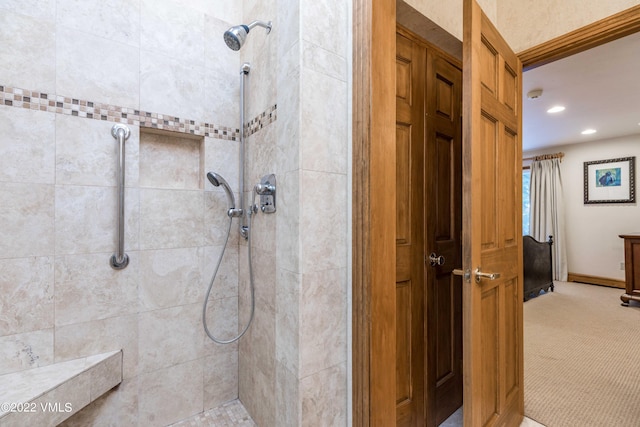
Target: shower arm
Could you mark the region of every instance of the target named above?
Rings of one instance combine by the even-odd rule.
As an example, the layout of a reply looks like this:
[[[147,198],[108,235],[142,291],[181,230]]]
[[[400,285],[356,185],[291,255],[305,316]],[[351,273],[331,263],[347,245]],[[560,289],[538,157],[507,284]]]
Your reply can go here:
[[[267,30],[267,34],[269,34],[272,28],[272,23],[271,21],[265,22],[266,21],[255,20],[246,26],[250,29],[251,29],[257,26],[263,27]]]

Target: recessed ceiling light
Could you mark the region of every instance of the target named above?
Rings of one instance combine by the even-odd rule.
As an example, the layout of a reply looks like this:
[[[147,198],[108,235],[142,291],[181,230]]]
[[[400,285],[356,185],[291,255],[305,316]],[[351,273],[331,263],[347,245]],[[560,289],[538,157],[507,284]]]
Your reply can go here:
[[[557,113],[565,110],[565,107],[563,106],[555,106],[547,110],[547,113]]]
[[[597,132],[595,129],[587,129],[583,131],[582,130],[581,134],[586,135],[588,135],[593,134]]]

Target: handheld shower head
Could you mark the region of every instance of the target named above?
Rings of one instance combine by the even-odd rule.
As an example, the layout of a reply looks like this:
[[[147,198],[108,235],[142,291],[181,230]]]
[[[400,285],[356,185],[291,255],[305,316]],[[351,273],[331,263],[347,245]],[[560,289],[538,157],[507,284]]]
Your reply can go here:
[[[207,177],[211,184],[217,187],[222,186],[226,194],[229,204],[230,204],[228,214],[229,216],[233,216],[231,211],[235,211],[235,199],[229,185],[225,179],[220,175],[214,172],[208,172]]]
[[[224,40],[228,47],[233,50],[237,51],[241,48],[245,41],[250,30],[256,26],[264,27],[269,35],[272,27],[271,21],[265,22],[256,20],[247,25],[243,24],[231,27],[224,34]]]

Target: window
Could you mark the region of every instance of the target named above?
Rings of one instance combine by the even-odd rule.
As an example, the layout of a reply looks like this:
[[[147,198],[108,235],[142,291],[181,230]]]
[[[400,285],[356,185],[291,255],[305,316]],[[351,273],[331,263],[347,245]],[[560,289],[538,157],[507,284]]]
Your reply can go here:
[[[522,231],[524,235],[528,235],[530,232],[529,224],[530,220],[530,185],[531,171],[528,167],[527,169],[523,169],[522,184],[522,203],[523,225]]]

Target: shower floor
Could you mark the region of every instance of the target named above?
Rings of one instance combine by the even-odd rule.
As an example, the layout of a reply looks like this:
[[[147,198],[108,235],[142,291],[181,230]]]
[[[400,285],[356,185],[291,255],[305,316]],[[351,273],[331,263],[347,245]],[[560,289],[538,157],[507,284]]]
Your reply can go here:
[[[234,400],[212,409],[208,411],[178,422],[171,425],[170,427],[257,427],[244,407],[239,400]]]

